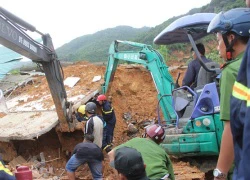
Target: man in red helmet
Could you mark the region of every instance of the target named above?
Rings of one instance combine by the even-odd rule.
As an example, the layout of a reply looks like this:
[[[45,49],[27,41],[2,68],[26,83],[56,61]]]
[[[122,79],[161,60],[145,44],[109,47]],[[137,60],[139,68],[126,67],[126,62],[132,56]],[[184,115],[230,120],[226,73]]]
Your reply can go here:
[[[116,118],[114,110],[109,101],[107,101],[107,99],[105,95],[102,94],[97,97],[97,101],[101,107],[102,113],[103,118],[106,123],[106,136],[103,137],[103,141],[102,148],[107,152],[111,151],[111,144],[113,140],[113,138],[114,130],[116,122]]]
[[[148,126],[145,130],[145,133],[144,138],[140,138],[136,137],[117,147],[113,150],[108,153],[111,163],[114,159],[115,154],[115,150],[116,150],[124,146],[133,148],[137,150],[137,151],[141,153],[143,160],[146,166],[146,170],[147,176],[150,179],[171,179],[171,180],[175,179],[174,176],[173,169],[171,161],[166,152],[159,144],[163,141],[165,137],[165,133],[164,129],[160,126],[156,124]]]

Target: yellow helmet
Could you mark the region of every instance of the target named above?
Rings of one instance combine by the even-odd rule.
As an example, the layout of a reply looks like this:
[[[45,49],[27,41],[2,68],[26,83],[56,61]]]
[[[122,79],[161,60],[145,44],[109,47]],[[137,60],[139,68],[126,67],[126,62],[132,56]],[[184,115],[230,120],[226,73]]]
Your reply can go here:
[[[84,115],[85,113],[85,111],[86,105],[82,105],[78,108],[78,112]]]

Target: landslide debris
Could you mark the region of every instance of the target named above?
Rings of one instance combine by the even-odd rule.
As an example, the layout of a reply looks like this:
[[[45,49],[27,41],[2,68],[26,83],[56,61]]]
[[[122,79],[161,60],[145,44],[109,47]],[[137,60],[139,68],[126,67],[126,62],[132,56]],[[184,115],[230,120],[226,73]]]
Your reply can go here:
[[[156,90],[150,74],[146,69],[138,65],[120,65],[117,70],[113,81],[109,87],[108,96],[112,96],[112,102],[117,118],[117,122],[114,134],[114,145],[118,145],[134,137],[139,136],[143,133],[143,126],[152,122],[157,118],[156,107],[157,109],[157,92]],[[73,150],[74,146],[82,140],[82,131],[77,131],[73,133],[62,133],[59,138],[66,143],[60,144],[54,128],[48,133],[38,138],[38,140],[31,142],[29,141],[15,142],[14,145],[17,150],[17,153],[27,159],[42,152],[44,153],[45,159],[51,160],[58,157],[58,148],[61,152],[60,159],[53,161],[47,162],[47,168],[52,167],[54,168],[54,174],[60,176],[61,179],[67,179],[66,173],[62,173],[70,153],[62,150],[67,146]],[[73,88],[65,87],[69,98],[75,96],[82,95],[92,89],[98,88],[103,81],[104,72],[106,67],[102,65],[96,65],[82,61],[70,66],[64,67],[64,78],[71,77],[80,77],[80,80]],[[26,86],[17,88],[12,93],[10,99],[21,94],[30,96],[26,101],[34,101],[42,97],[46,97],[44,105],[48,108],[53,107],[53,102],[49,90],[45,76],[34,77],[33,84],[27,84]],[[183,162],[173,159],[173,163],[176,179],[180,180],[197,179],[204,179],[204,174],[196,167],[191,166],[189,163]],[[109,165],[107,154],[105,156],[104,176],[106,180],[110,180],[117,179],[117,174]],[[79,168],[76,174],[79,179],[91,179],[91,174],[86,164],[83,168]],[[178,81],[181,82],[185,69],[178,69],[178,66],[170,72],[175,80],[178,72],[182,73],[181,79]],[[98,82],[92,82],[93,77],[101,74],[102,80]],[[129,133],[128,131],[132,131],[134,133]],[[19,103],[22,104],[21,100]]]

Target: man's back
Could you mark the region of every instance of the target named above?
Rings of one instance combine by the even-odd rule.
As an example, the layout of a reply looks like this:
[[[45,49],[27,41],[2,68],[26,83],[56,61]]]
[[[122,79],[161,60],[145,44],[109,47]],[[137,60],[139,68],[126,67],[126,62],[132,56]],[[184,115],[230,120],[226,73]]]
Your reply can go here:
[[[197,80],[200,68],[201,68],[201,65],[198,59],[194,59],[196,60],[193,60],[188,64],[188,68],[185,75],[183,79],[182,86],[188,86],[192,88],[193,90],[197,85]],[[211,60],[206,58],[205,56],[201,56],[202,60],[204,63],[211,62],[212,62]]]
[[[103,133],[103,121],[96,115],[92,115],[87,122],[85,126],[85,134],[91,134],[93,135],[95,139],[94,138],[94,143],[98,145],[101,149],[102,145]]]
[[[114,110],[110,102],[109,101],[105,101],[102,106],[102,111],[103,119],[108,123],[114,123],[116,120],[116,118]]]
[[[103,160],[103,156],[101,148],[96,145],[95,143],[89,142],[83,142],[78,144],[77,144],[74,149],[73,154],[75,154],[78,159],[93,160],[91,159],[97,160],[103,161],[101,160]]]

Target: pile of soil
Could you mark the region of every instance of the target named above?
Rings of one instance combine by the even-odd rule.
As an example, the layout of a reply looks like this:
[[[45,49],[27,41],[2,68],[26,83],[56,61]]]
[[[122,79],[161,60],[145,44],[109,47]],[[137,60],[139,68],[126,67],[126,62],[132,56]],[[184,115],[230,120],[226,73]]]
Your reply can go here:
[[[142,122],[153,121],[157,119],[157,92],[150,73],[146,69],[139,65],[120,65],[115,74],[114,81],[110,84],[107,96],[112,97],[112,104],[115,110],[117,121],[114,133],[114,146],[118,145],[134,137],[140,137],[143,131],[143,128],[137,125]],[[66,149],[69,148],[73,150],[74,146],[81,141],[82,136],[82,132],[78,131],[73,133],[62,133],[60,139],[63,139],[68,142],[61,145],[55,136],[55,130],[39,137],[39,142],[34,142],[30,144],[28,142],[16,143],[17,148],[24,150],[17,153],[27,158],[30,155],[38,154],[40,152],[44,152],[46,158],[52,159],[58,157],[58,148]],[[103,82],[103,79],[106,67],[102,65],[94,65],[84,61],[63,68],[65,78],[70,77],[80,77],[80,81],[72,88],[66,86],[66,90],[69,98],[78,95],[87,93],[92,89],[97,89]],[[53,101],[51,97],[47,82],[45,77],[38,76],[34,78],[34,83],[21,88],[16,89],[12,94],[12,96],[23,94],[28,94],[31,98],[27,101],[32,101],[47,95],[49,96],[44,103],[45,106],[49,107],[53,106]],[[188,163],[173,159],[174,171],[177,179],[191,179],[204,179],[205,175],[197,168],[192,166]],[[54,167],[58,170],[58,174],[62,173],[61,169],[65,167],[69,155],[62,150],[61,159],[56,161],[52,161],[49,165]],[[106,180],[117,179],[116,173],[109,165],[107,154],[105,154],[104,176]],[[77,177],[81,179],[91,179],[91,175],[87,165],[77,171]],[[175,80],[179,71],[182,73],[179,82],[181,82],[185,69],[177,68],[170,72]],[[134,123],[139,131],[131,135],[128,131],[128,125],[132,122]],[[101,74],[102,80],[97,82],[92,82],[93,77]],[[61,179],[67,179],[65,172],[61,177]],[[125,112],[130,118],[125,120],[124,117]],[[29,151],[26,149],[33,149]],[[63,146],[69,146],[66,148]]]

